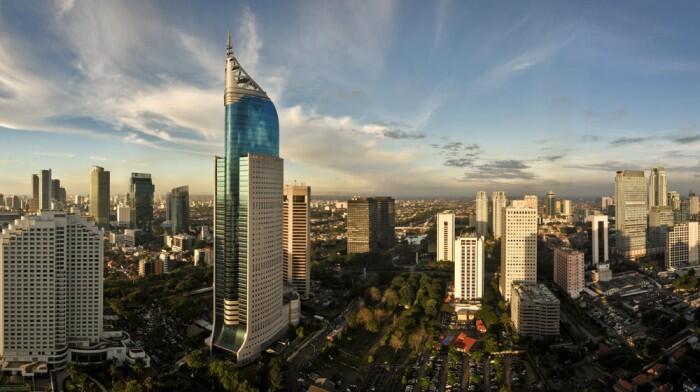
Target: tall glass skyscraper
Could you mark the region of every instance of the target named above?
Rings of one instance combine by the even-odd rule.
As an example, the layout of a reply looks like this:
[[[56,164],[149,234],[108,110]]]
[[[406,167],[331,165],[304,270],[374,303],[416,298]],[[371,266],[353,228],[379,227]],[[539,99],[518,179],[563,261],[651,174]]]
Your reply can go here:
[[[145,232],[151,232],[153,216],[153,202],[155,189],[150,174],[146,173],[132,173],[130,181],[130,197],[132,218],[131,221],[135,228],[139,229]]]
[[[171,190],[166,199],[166,218],[171,222],[173,234],[181,233],[189,228],[189,218],[190,214],[189,209],[189,186],[181,186]]]
[[[279,124],[275,107],[265,92],[247,73],[234,56],[229,34],[226,55],[224,104],[225,108],[225,156],[215,158],[216,177],[214,224],[214,324],[211,346],[234,353],[238,364],[250,363],[283,332],[289,320],[283,315],[282,238],[282,213],[283,165],[279,155]]]

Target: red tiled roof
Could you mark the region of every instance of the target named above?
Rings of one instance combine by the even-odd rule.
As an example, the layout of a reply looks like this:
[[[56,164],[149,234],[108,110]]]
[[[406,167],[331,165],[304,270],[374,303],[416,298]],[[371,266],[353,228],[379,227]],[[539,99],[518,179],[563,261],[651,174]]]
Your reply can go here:
[[[634,385],[633,385],[629,382],[623,379],[618,379],[617,385],[619,386],[623,389],[630,392],[634,391]]]
[[[638,386],[646,384],[648,381],[648,376],[645,374],[644,373],[640,373],[632,379],[632,383]]]
[[[477,340],[468,336],[463,332],[462,332],[453,340],[452,344],[459,349],[461,349],[467,352],[471,350],[471,349],[477,341]]]

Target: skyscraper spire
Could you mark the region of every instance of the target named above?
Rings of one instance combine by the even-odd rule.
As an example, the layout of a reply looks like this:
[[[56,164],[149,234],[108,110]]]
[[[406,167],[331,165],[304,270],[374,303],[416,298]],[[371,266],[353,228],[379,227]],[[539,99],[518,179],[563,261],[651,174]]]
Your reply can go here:
[[[227,47],[226,45],[227,53],[227,57],[231,57],[233,55],[233,51],[231,38],[231,34],[229,31],[227,34]]]

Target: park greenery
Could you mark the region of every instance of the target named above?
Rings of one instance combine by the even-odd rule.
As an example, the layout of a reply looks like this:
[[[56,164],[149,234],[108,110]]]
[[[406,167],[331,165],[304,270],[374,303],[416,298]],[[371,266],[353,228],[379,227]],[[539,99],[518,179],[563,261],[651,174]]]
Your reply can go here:
[[[373,286],[367,289],[364,296],[364,303],[357,311],[347,313],[346,318],[350,328],[361,328],[372,334],[381,334],[379,341],[381,346],[389,346],[395,353],[405,348],[417,353],[427,343],[433,342],[437,338],[439,325],[438,316],[445,293],[445,283],[439,278],[434,278],[424,273],[419,275],[413,275],[403,274],[395,277],[383,291]]]

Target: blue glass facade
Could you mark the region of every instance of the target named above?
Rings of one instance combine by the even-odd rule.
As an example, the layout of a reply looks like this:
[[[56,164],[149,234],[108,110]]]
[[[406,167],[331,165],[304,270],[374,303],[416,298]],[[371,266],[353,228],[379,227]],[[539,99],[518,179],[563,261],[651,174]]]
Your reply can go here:
[[[279,157],[279,128],[277,112],[273,104],[267,97],[256,94],[246,95],[245,91],[238,90],[240,97],[232,103],[225,106],[225,156],[216,159],[215,253],[215,305],[213,345],[234,352],[242,345],[245,335],[247,300],[247,217],[247,165],[241,165],[241,158],[250,153]],[[224,314],[225,302],[237,303],[236,324],[226,323]]]

